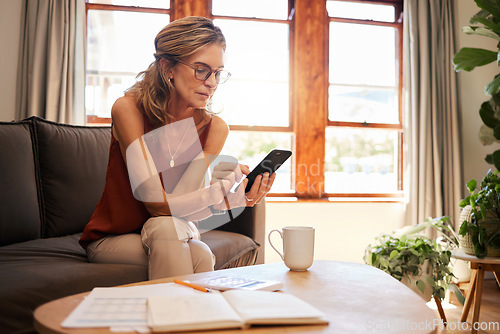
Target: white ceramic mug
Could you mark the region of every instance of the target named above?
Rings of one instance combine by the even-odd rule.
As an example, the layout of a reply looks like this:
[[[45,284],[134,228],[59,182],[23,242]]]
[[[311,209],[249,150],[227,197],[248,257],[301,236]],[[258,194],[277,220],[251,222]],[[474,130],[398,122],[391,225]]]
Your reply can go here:
[[[271,246],[280,256],[283,260],[288,268],[293,271],[305,271],[312,265],[314,256],[314,235],[315,231],[314,227],[304,226],[288,226],[282,228],[282,231],[276,229],[271,231],[268,236],[268,239]],[[283,254],[271,243],[271,234],[274,232],[278,232],[283,240]]]

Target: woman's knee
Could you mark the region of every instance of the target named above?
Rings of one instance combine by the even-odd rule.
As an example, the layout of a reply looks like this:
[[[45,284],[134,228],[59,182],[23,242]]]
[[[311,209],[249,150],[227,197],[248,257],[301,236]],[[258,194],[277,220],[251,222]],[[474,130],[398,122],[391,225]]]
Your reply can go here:
[[[152,217],[147,220],[144,224],[141,232],[143,240],[145,237],[146,239],[154,237],[159,238],[169,238],[177,234],[175,232],[175,226],[172,217],[168,216],[161,216],[157,217]]]
[[[201,272],[210,271],[214,270],[215,262],[215,256],[207,244],[199,240],[194,239],[189,241],[189,243],[194,270],[196,272]]]
[[[156,217],[152,217],[146,221],[146,222],[143,226],[141,234],[142,234],[143,242],[148,243],[155,240],[173,240],[187,241],[193,238],[199,238],[199,233],[195,226],[190,222],[182,220],[182,219],[170,216],[160,216]]]

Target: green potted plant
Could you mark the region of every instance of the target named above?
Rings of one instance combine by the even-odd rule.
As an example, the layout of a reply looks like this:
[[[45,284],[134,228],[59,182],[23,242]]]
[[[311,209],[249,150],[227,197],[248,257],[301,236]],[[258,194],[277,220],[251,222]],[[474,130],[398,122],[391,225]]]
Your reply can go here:
[[[453,60],[456,71],[464,70],[471,71],[476,67],[485,65],[496,61],[500,66],[500,57],[498,56],[500,52],[500,1],[496,0],[475,0],[476,4],[481,10],[470,19],[471,26],[463,27],[462,31],[468,34],[482,36],[495,39],[497,42],[497,50],[493,51],[479,48],[475,48],[465,47],[461,49],[454,55]],[[480,140],[483,145],[489,145],[500,140],[500,74],[496,74],[491,82],[486,85],[484,92],[492,97],[483,103],[478,111],[484,124],[480,127],[479,136]],[[500,169],[500,148],[491,154],[488,154],[485,159],[488,163],[493,164],[497,170]]]
[[[460,228],[459,233],[463,238],[461,241],[461,246],[464,252],[482,258],[489,256],[500,256],[500,179],[497,175],[499,171],[493,172],[490,169],[478,188],[476,179],[470,180],[467,185],[470,195],[463,199],[459,206],[463,208],[460,217]]]
[[[460,248],[460,241],[461,239],[459,235],[450,221],[450,217],[444,216],[435,219],[427,218],[424,222],[441,233],[441,237],[437,238],[437,240],[446,245],[446,249],[451,250]],[[458,259],[451,257],[451,264],[453,276],[453,283],[467,282],[470,281],[471,274],[470,263],[467,261]],[[449,290],[453,291],[459,301],[463,305],[465,300],[462,293],[455,284],[448,285]]]
[[[426,223],[404,228],[401,230],[392,234],[385,234],[376,238],[377,243],[368,245],[365,251],[364,259],[365,263],[381,269],[402,282],[418,293],[418,291],[427,302],[433,295],[441,300],[445,297],[445,293],[452,280],[453,275],[450,268],[451,251],[445,245],[420,233],[432,224]]]

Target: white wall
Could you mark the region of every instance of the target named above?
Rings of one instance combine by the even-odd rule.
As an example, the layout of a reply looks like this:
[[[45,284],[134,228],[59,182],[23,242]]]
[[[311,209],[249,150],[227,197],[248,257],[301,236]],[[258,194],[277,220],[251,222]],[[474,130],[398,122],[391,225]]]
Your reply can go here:
[[[0,98],[1,104],[0,108],[0,121],[12,121],[15,117],[15,104],[17,71],[19,48],[19,43],[21,24],[21,17],[22,1],[0,0],[0,44],[2,51],[0,54]]]
[[[484,88],[494,77],[500,71],[497,64],[493,63],[486,66],[479,67],[470,72],[461,71],[458,75],[459,83],[459,105],[461,106],[462,120],[462,132],[464,163],[464,190],[467,181],[475,177],[479,182],[490,168],[495,169],[492,165],[487,164],[484,160],[486,154],[491,153],[500,147],[497,143],[490,146],[483,146],[479,141],[478,136],[478,132],[482,122],[479,115],[479,109],[481,104],[490,98],[484,94]],[[497,51],[495,40],[481,36],[467,35],[461,31],[461,27],[469,25],[469,19],[480,10],[473,0],[455,0],[456,10],[455,23],[457,27],[456,39],[457,41],[457,50],[463,47],[471,47],[488,49],[493,51]]]
[[[266,235],[273,229],[280,229],[284,226],[297,225],[314,226],[316,231],[315,246],[315,259],[325,259],[363,263],[364,250],[369,243],[373,242],[375,237],[382,233],[389,233],[402,226],[404,215],[404,203],[320,203],[316,202],[308,203],[280,203],[266,202]],[[265,262],[269,263],[282,261],[266,241],[265,250]],[[279,235],[275,233],[272,240],[274,245],[281,250],[279,242]]]

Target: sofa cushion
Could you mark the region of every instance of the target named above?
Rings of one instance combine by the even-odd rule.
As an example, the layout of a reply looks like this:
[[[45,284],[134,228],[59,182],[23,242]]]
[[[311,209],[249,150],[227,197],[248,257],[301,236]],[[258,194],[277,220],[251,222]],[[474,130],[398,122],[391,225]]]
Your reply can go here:
[[[78,293],[88,291],[97,286],[113,286],[147,280],[147,268],[142,266],[110,264],[98,264],[88,263],[85,252],[78,243],[80,233],[63,237],[41,239],[0,247],[0,260],[2,273],[0,277],[0,315],[1,333],[24,333],[33,332],[33,312],[36,307],[51,300]]]
[[[8,123],[0,122],[0,245],[5,245],[19,242],[26,241],[40,237],[40,223],[35,171],[33,154],[29,124],[26,122]]]
[[[207,244],[216,256],[215,270],[230,268],[240,266],[246,266],[255,264],[257,253],[259,246],[253,239],[241,234],[216,230],[211,230],[201,234],[201,240]]]
[[[81,232],[89,220],[102,193],[104,186],[109,150],[111,132],[109,127],[87,127],[67,125],[51,122],[38,118],[32,118],[35,131],[41,182],[40,192],[42,207],[42,237],[56,237]]]
[[[0,333],[29,333],[34,332],[32,314],[35,308],[46,302],[69,295],[91,290],[95,287],[113,286],[147,280],[147,267],[141,266],[116,264],[100,264],[88,263],[85,252],[78,243],[81,233],[66,236],[33,240],[6,246],[0,248],[0,260],[2,273],[0,277],[0,327]],[[216,262],[215,269],[223,269],[237,266],[254,264],[258,246],[252,239],[240,234],[222,231],[210,231],[202,234],[202,240],[207,243],[216,256]]]

